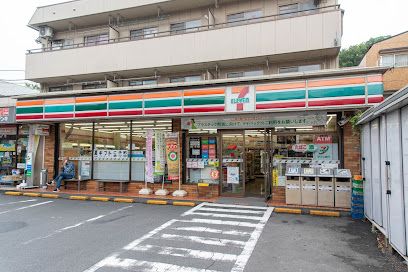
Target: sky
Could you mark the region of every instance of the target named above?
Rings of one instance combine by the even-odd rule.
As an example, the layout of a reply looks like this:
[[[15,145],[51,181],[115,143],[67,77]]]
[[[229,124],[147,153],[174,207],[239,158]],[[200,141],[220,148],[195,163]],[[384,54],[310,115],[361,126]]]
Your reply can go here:
[[[344,30],[342,44],[344,48],[363,42],[372,37],[384,35],[394,35],[408,30],[408,20],[407,16],[408,4],[408,0],[339,0],[341,8],[345,10],[344,21]],[[3,71],[6,70],[24,70],[25,64],[25,53],[27,49],[39,48],[35,41],[37,37],[37,32],[28,27],[27,24],[34,12],[37,6],[40,6],[62,2],[62,0],[15,0],[2,2],[2,16],[0,16],[0,24],[3,25],[0,47],[0,79],[11,80],[15,80],[24,79],[24,71]],[[16,83],[21,83],[21,81],[12,81]]]

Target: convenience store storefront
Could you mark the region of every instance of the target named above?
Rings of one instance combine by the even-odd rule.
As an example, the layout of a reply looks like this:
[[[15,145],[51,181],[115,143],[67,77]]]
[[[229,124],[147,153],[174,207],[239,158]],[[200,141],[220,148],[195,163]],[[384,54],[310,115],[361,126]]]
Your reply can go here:
[[[355,69],[346,71],[312,73],[308,76],[263,77],[258,80],[217,80],[210,83],[160,86],[149,89],[136,87],[130,89],[87,91],[56,93],[20,98],[17,103],[17,121],[21,123],[51,124],[51,133],[45,140],[46,154],[57,160],[65,155],[77,163],[78,175],[94,180],[122,180],[129,181],[128,191],[136,193],[143,187],[145,179],[155,184],[150,186],[153,190],[160,188],[162,180],[170,192],[177,189],[179,175],[183,183],[182,187],[191,195],[196,194],[197,183],[208,183],[216,195],[233,196],[269,196],[273,187],[285,187],[286,164],[291,163],[312,165],[323,164],[348,167],[344,154],[355,147],[345,145],[349,136],[338,123],[351,115],[358,109],[364,109],[383,100],[382,69]],[[168,160],[166,135],[172,132],[178,133],[178,168]],[[54,174],[58,164],[44,161],[44,167]],[[354,172],[360,170],[355,166]]]

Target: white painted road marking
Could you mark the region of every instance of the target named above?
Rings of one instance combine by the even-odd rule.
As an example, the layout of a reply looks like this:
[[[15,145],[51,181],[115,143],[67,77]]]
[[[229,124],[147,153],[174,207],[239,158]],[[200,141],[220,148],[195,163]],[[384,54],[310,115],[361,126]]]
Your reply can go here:
[[[183,231],[199,232],[210,233],[220,234],[227,235],[248,236],[252,233],[248,232],[247,232],[235,230],[227,230],[229,231],[217,229],[205,227],[176,227],[172,229]]]
[[[224,239],[212,238],[196,236],[189,236],[170,234],[163,234],[162,233],[161,238],[169,240],[182,241],[189,241],[208,245],[223,246],[233,245],[234,246],[244,246],[246,242],[236,240]]]
[[[218,252],[213,252],[207,251],[195,250],[186,248],[166,247],[151,245],[143,245],[136,247],[132,249],[136,251],[141,251],[145,252],[150,251],[163,255],[169,255],[177,257],[193,258],[216,261],[234,261],[237,259],[237,255],[233,254],[226,254]]]
[[[106,214],[97,216],[86,220],[84,220],[73,225],[72,225],[56,230],[50,234],[46,235],[47,236],[42,236],[31,239],[22,243],[24,245],[26,245],[39,240],[46,239],[54,236],[65,231],[77,228],[78,227],[87,223],[92,222],[105,217],[119,212],[132,207],[134,206],[132,205],[123,207],[117,209]]]
[[[21,201],[11,202],[5,203],[1,203],[0,206],[4,206],[9,205],[16,204],[20,203],[33,202],[37,201],[37,199],[30,199],[28,200]]]
[[[214,272],[214,270],[203,269],[203,267],[216,267],[219,262],[222,271],[242,272],[246,265],[254,249],[266,223],[271,215],[273,208],[246,206],[203,203],[182,214],[183,220],[173,219],[130,243],[122,249],[97,263],[83,272],[94,272],[104,267],[147,272]],[[159,257],[164,255],[175,257],[174,262],[181,262],[178,258],[200,260],[201,268],[183,266],[184,262],[175,264],[161,262]],[[149,261],[139,260],[145,256],[141,253],[150,253]],[[188,235],[188,232],[205,233],[205,236]],[[196,218],[203,215],[221,219]],[[134,258],[119,258],[126,252],[126,257],[135,256]],[[172,241],[177,246],[170,246],[168,241]],[[205,250],[201,250],[202,245],[206,246]],[[254,222],[245,222],[241,220],[250,220]],[[235,237],[243,240],[230,239]],[[226,217],[229,220],[221,220]],[[225,250],[231,253],[221,252]],[[236,227],[231,230],[231,226]],[[230,254],[239,252],[240,254]],[[208,265],[203,266],[203,262]],[[168,233],[171,229],[172,233]],[[182,244],[181,248],[178,244]],[[217,237],[210,237],[216,235]],[[221,235],[226,237],[219,237]]]
[[[18,208],[10,210],[5,210],[7,211],[0,212],[0,216],[2,214],[10,213],[8,212],[18,211],[31,208],[47,204],[54,202],[52,201],[48,201],[44,202],[41,202],[36,204],[28,205],[30,206],[25,206]]]

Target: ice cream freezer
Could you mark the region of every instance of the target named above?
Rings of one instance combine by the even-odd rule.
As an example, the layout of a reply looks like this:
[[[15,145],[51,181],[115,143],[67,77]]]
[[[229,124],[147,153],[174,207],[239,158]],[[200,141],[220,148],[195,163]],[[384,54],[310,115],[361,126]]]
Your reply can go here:
[[[286,204],[300,205],[302,203],[301,200],[301,192],[300,171],[300,167],[290,167],[290,166],[286,168]]]
[[[352,175],[350,170],[348,169],[336,169],[335,174],[334,172],[335,182],[335,207],[348,208],[350,208],[351,204],[351,189]]]
[[[316,206],[317,204],[317,186],[316,173],[316,169],[314,168],[302,168],[301,175],[301,195],[302,205]]]
[[[318,168],[317,171],[318,194],[318,206],[333,207],[334,207],[334,200],[335,196],[334,189],[334,173],[333,169],[327,168]]]

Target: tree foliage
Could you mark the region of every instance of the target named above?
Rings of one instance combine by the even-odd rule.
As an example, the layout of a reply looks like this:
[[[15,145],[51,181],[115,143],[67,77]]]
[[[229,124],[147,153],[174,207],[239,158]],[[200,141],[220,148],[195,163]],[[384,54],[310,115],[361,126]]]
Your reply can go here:
[[[339,56],[340,66],[341,67],[347,67],[358,66],[365,55],[371,47],[373,45],[390,37],[389,35],[385,36],[381,36],[369,39],[368,41],[355,45],[348,47],[350,48],[342,49]]]
[[[32,83],[25,83],[25,87],[29,88],[33,90],[40,90],[40,86],[38,84]]]

